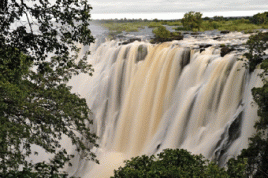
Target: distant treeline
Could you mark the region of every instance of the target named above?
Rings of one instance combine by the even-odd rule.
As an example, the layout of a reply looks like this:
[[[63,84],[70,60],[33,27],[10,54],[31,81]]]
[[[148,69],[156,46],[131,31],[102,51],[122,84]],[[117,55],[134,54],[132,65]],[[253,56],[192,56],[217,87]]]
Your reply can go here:
[[[183,31],[195,31],[193,32],[202,31],[216,30],[223,31],[239,31],[247,33],[252,33],[260,29],[268,29],[268,12],[260,13],[256,14],[252,16],[234,17],[225,17],[221,16],[207,17],[202,17],[203,13],[191,11],[183,15],[185,16],[181,19],[165,20],[155,19],[151,20],[145,19],[126,19],[128,18],[116,19],[95,20],[93,21],[99,23],[110,30],[110,34],[112,37],[124,31],[127,32],[136,32],[143,28],[147,27],[152,28],[157,28],[161,26],[172,26],[172,28],[178,32]]]
[[[268,22],[268,12],[263,12],[265,13],[259,13],[252,16],[248,16],[230,17],[217,16],[211,17],[205,17],[201,19],[204,21],[224,21],[233,20],[246,19],[255,24],[264,24]],[[152,20],[144,19],[138,18],[140,19],[132,19],[122,18],[120,19],[117,18],[113,19],[106,19],[94,20],[92,21],[104,23],[109,23],[114,22],[119,23],[138,22],[174,22],[181,21],[181,19],[164,20],[158,19],[156,18]]]

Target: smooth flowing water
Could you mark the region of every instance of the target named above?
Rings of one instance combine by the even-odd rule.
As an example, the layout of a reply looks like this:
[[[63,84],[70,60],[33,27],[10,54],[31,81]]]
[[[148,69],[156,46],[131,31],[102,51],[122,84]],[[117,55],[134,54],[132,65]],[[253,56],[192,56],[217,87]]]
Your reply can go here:
[[[94,67],[95,71],[92,77],[81,75],[74,77],[70,83],[73,87],[73,91],[78,93],[85,98],[92,111],[92,117],[94,124],[92,128],[100,138],[99,142],[100,148],[94,150],[100,161],[100,165],[85,160],[81,160],[77,157],[73,162],[73,168],[67,168],[70,175],[80,176],[87,178],[103,178],[111,176],[114,170],[123,164],[123,160],[143,154],[155,154],[166,148],[183,148],[195,154],[202,153],[207,159],[216,160],[222,167],[228,158],[235,157],[248,143],[248,137],[254,133],[253,125],[257,118],[257,106],[252,103],[251,88],[262,84],[256,72],[249,74],[242,61],[236,60],[241,56],[237,53],[230,53],[221,58],[219,49],[215,45],[222,43],[243,44],[248,37],[239,33],[232,33],[222,37],[223,41],[216,41],[207,36],[200,38],[190,37],[181,41],[176,41],[153,45],[148,42],[136,42],[126,45],[119,45],[119,41],[112,41],[98,42],[91,45],[91,55],[89,61]],[[195,46],[207,42],[215,44],[202,52]]]

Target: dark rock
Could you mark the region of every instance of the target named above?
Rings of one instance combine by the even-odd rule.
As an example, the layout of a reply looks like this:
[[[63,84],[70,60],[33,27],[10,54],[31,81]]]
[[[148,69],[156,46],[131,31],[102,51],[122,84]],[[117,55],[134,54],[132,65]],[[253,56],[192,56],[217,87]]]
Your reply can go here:
[[[220,37],[217,37],[213,38],[213,40],[218,40],[222,38]]]
[[[116,35],[116,38],[125,38],[125,36],[120,34],[121,35]]]
[[[229,155],[225,155],[227,151],[237,138],[238,139],[241,133],[241,129],[242,119],[243,112],[242,111],[230,125],[226,127],[224,132],[221,136],[221,138],[216,145],[215,150],[215,160],[217,160],[220,165],[224,163],[224,160],[226,160],[226,156],[228,156]]]
[[[141,39],[139,38],[132,38],[128,40],[131,44],[133,42],[136,41],[141,41]]]
[[[221,54],[220,52],[221,57],[225,56],[226,54],[231,53],[229,52],[236,50],[232,47],[222,47],[221,50]]]
[[[136,62],[137,62],[141,61],[145,59],[148,53],[147,47],[143,45],[139,45],[138,49],[138,53],[136,57]]]
[[[200,44],[200,46],[199,44],[200,48],[207,48],[213,45],[211,44]]]
[[[126,45],[135,41],[141,41],[141,39],[139,38],[130,38],[132,39],[128,39],[128,40],[121,43],[118,44],[120,45]]]
[[[200,53],[206,49],[204,48],[207,48],[213,45],[209,44],[201,44],[199,45],[200,51]]]
[[[172,36],[172,40],[183,40],[183,36],[174,36],[173,38]]]
[[[201,34],[197,32],[196,32],[192,32],[191,35],[193,36],[197,36]]]
[[[220,31],[221,34],[227,34],[231,32],[227,30],[226,30]]]

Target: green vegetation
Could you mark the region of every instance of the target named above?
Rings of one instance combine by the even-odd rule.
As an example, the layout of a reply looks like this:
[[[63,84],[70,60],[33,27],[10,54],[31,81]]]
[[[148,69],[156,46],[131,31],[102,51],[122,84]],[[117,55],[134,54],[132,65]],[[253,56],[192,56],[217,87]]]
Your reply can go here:
[[[140,19],[136,20],[135,19],[107,20],[102,20],[98,21],[105,27],[109,29],[112,33],[117,34],[123,31],[130,32],[137,31],[141,28],[147,26],[150,28],[154,28],[159,27],[165,25],[171,26],[178,31],[186,31],[190,30],[195,31],[202,31],[213,30],[226,31],[224,30],[233,31],[242,31],[246,33],[252,33],[259,29],[268,29],[268,12],[260,13],[257,14],[252,17],[238,17],[234,18],[230,17],[226,18],[222,16],[215,16],[212,18],[207,18],[209,17],[202,18],[202,14],[199,12],[195,12],[191,11],[184,14],[183,19],[179,20],[161,20],[155,19],[150,21],[146,19],[144,20]]]
[[[200,31],[201,26],[202,22],[202,14],[199,12],[195,12],[191,11],[189,12],[184,14],[184,17],[182,19],[182,23],[185,29],[195,31]]]
[[[112,22],[110,23],[103,23],[102,25],[110,30],[110,31],[115,32],[119,32],[121,33],[123,31],[129,32],[133,32],[138,31],[138,28],[144,28],[144,24],[147,24],[145,23],[134,23],[136,22],[130,23],[116,23]]]
[[[174,26],[182,26],[182,22],[179,20],[175,20],[177,21],[165,21],[162,23],[163,25]]]
[[[101,20],[96,22],[98,22],[103,26],[107,28],[113,33],[121,33],[122,31],[129,32],[135,32],[139,30],[140,29],[147,27],[152,28],[159,27],[163,25],[174,26],[182,25],[182,23],[178,20],[166,21],[162,21],[154,19],[153,21],[146,20],[137,19],[139,20],[133,20],[135,19],[130,20],[126,19],[121,19],[123,20]]]
[[[252,23],[261,25],[262,24],[268,24],[268,12],[263,12],[265,13],[259,13],[254,15],[251,20]]]
[[[247,64],[250,72],[253,72],[257,66],[257,65],[262,64],[261,67],[264,71],[262,77],[265,83],[266,79],[264,77],[267,72],[268,68],[267,64],[268,60],[264,60],[264,56],[266,55],[266,51],[264,51],[268,49],[268,43],[267,45],[268,39],[268,33],[258,33],[257,35],[253,35],[249,37],[249,39],[246,44],[249,51],[243,55],[248,59],[248,60]]]
[[[150,41],[153,43],[163,42],[168,41],[177,40],[181,40],[183,39],[183,35],[182,37],[181,33],[177,32],[170,32],[170,31],[165,28],[167,27],[161,26],[155,28],[154,27],[153,32],[155,36],[155,38]]]
[[[72,157],[61,145],[60,139],[67,136],[84,158],[95,160],[95,156],[91,151],[91,146],[97,146],[96,141],[96,135],[90,132],[89,127],[92,122],[89,118],[90,111],[86,103],[85,99],[82,99],[76,94],[71,93],[71,88],[65,84],[74,74],[87,73],[91,75],[93,70],[91,65],[87,64],[86,54],[83,58],[78,59],[78,52],[77,43],[88,45],[94,40],[88,27],[89,25],[91,7],[86,0],[77,1],[71,0],[54,1],[54,3],[40,0],[35,1],[36,5],[30,5],[22,0],[14,1],[9,1],[5,0],[0,2],[0,24],[1,28],[0,35],[0,106],[0,177],[67,177],[59,171]],[[39,153],[32,150],[32,145],[37,145],[54,157],[48,162],[42,162],[34,165],[26,159],[31,155]],[[27,21],[23,22],[22,16],[25,16]],[[48,60],[48,55],[53,56]],[[33,22],[29,19],[37,19]]]
[[[264,28],[268,28],[268,26],[264,25],[260,26],[261,25],[252,24],[249,19],[245,19],[241,18],[243,19],[227,20],[222,20],[212,21],[214,20],[203,21],[202,25],[200,30],[203,31],[210,30],[214,30],[216,29],[220,31],[228,30],[231,31],[252,31],[258,29]]]
[[[168,30],[163,26],[160,26],[158,27],[154,29],[153,28],[153,32],[156,38],[169,38],[170,36],[170,31]]]
[[[268,127],[268,81],[267,77],[268,73],[268,58],[267,54],[268,44],[268,33],[259,33],[256,35],[251,36],[247,42],[247,44],[249,51],[244,55],[248,59],[247,66],[250,72],[254,71],[256,67],[260,65],[260,68],[263,70],[260,75],[264,85],[262,87],[254,88],[252,90],[252,94],[254,100],[258,106],[258,116],[261,118],[255,123],[255,127],[258,132],[250,138],[249,148],[243,150],[239,158],[247,158],[248,160],[247,170],[247,174],[257,178],[262,178],[267,177],[268,173],[268,137],[267,133]]]
[[[144,155],[132,158],[129,160],[125,161],[125,166],[121,167],[114,171],[114,175],[113,178],[168,178],[191,177],[201,177],[205,178],[207,177],[222,178],[245,177],[246,161],[237,161],[232,158],[228,164],[228,168],[227,172],[224,168],[220,168],[214,163],[204,159],[203,155],[191,155],[188,151],[181,149],[167,149],[155,156],[148,156]]]

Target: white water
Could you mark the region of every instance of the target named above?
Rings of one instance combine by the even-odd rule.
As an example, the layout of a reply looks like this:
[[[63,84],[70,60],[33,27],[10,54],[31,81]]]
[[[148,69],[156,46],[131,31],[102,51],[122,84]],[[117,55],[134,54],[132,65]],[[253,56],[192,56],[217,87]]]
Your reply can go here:
[[[73,168],[68,168],[69,174],[86,178],[103,178],[111,176],[114,170],[123,164],[123,160],[143,154],[154,154],[166,148],[184,148],[195,154],[202,153],[206,158],[216,160],[223,166],[226,159],[238,155],[241,149],[246,147],[248,143],[248,137],[254,133],[253,125],[257,117],[256,111],[257,107],[252,104],[251,87],[260,86],[261,82],[256,73],[249,75],[248,71],[243,67],[243,62],[237,60],[236,54],[229,54],[221,58],[218,50],[211,47],[201,53],[192,48],[191,38],[180,42],[176,41],[155,45],[145,42],[135,42],[131,44],[121,46],[115,41],[108,41],[101,44],[97,43],[91,47],[91,56],[89,62],[95,67],[93,78],[83,74],[76,77],[70,83],[73,87],[73,91],[78,93],[87,100],[88,105],[93,112],[94,130],[100,138],[99,142],[100,148],[94,149],[100,161],[100,166],[85,160],[74,159]]]

